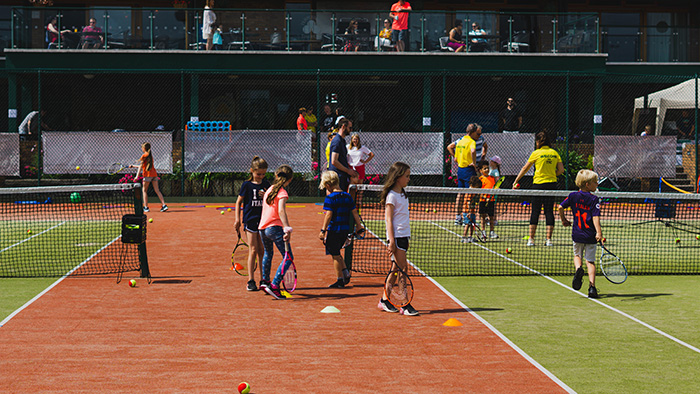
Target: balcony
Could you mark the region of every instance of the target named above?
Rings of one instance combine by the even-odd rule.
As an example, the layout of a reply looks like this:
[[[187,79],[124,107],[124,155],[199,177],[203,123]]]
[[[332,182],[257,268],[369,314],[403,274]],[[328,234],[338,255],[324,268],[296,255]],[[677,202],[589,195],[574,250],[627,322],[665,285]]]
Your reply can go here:
[[[17,49],[89,49],[112,50],[128,49],[149,50],[205,50],[205,41],[202,36],[203,9],[170,8],[166,9],[136,8],[56,8],[12,7],[11,47]],[[395,52],[392,45],[377,38],[389,14],[387,10],[254,10],[216,9],[216,25],[221,38],[215,49],[229,51],[313,51],[342,52],[350,49],[365,52]],[[458,20],[464,27],[463,35],[466,40],[472,24],[476,21],[485,32],[479,51],[500,53],[517,52],[542,53],[599,53],[599,17],[594,13],[556,14],[510,13],[459,11],[414,11],[409,13],[409,32],[406,41],[406,52],[452,52],[443,42]],[[102,33],[83,34],[83,29],[93,17]],[[46,27],[54,16],[60,34],[49,34]],[[351,36],[345,34],[350,21],[357,21],[357,33]],[[476,51],[476,46],[469,46],[467,53]]]

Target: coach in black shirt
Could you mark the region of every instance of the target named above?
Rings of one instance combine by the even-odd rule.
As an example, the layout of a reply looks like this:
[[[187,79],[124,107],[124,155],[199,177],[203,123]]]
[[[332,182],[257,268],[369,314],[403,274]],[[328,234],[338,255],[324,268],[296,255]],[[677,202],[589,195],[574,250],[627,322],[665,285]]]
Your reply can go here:
[[[522,114],[519,109],[515,106],[515,102],[513,98],[508,98],[507,103],[507,107],[499,113],[499,125],[501,130],[505,133],[519,133],[523,122],[523,118]]]

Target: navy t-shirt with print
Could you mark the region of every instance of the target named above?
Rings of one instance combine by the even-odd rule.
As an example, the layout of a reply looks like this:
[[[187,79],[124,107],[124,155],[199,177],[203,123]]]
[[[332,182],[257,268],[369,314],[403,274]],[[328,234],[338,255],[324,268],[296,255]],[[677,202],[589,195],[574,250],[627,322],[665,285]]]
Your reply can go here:
[[[571,193],[560,205],[565,208],[570,207],[573,215],[572,240],[577,243],[596,244],[595,236],[596,232],[593,222],[593,216],[600,216],[600,205],[598,197],[589,192],[577,191]]]
[[[260,184],[256,184],[251,181],[243,182],[238,195],[243,197],[244,204],[243,207],[243,222],[248,223],[252,221],[259,223],[261,217],[264,192],[270,187],[270,182],[264,179]]]

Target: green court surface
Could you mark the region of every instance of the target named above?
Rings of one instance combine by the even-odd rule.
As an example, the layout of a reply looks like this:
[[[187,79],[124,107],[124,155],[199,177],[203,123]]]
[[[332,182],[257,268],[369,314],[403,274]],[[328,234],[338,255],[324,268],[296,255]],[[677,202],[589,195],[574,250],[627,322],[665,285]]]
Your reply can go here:
[[[411,220],[411,245],[408,252],[408,260],[429,275],[515,275],[532,274],[536,271],[550,274],[563,275],[573,274],[571,228],[555,225],[552,239],[554,246],[544,247],[545,225],[538,226],[536,246],[526,247],[529,223],[524,220],[502,220],[495,229],[499,239],[488,239],[484,242],[463,243],[465,226],[456,226],[452,220],[425,220]],[[603,220],[602,225],[607,247],[622,259],[630,273],[664,273],[683,274],[700,273],[700,264],[695,257],[700,251],[700,243],[695,233],[667,227],[660,223],[637,224],[627,221]],[[385,222],[377,220],[365,220],[365,224],[371,232],[383,239],[385,235]],[[370,251],[362,251],[362,241],[357,241],[356,250],[369,256],[368,261],[381,260],[374,255],[382,249],[378,245],[369,246]]]
[[[3,230],[3,236],[0,242],[0,277],[62,276],[81,265],[97,252],[106,248],[117,240],[121,231],[121,223],[107,220],[78,220],[56,221],[34,220],[22,220],[18,221],[0,221],[0,226]],[[89,264],[97,264],[105,259],[93,259]]]
[[[613,285],[600,276],[596,283],[602,297],[597,303],[569,289],[571,277],[559,276],[553,279],[566,285],[561,286],[543,277],[446,277],[436,278],[445,288],[570,387],[580,393],[696,393],[700,384],[700,375],[696,367],[700,364],[700,303],[700,288],[697,276],[632,276],[623,285]],[[690,349],[619,313],[625,313],[695,348]],[[421,308],[420,295],[416,293],[415,306]],[[618,311],[610,310],[601,304],[609,305]]]

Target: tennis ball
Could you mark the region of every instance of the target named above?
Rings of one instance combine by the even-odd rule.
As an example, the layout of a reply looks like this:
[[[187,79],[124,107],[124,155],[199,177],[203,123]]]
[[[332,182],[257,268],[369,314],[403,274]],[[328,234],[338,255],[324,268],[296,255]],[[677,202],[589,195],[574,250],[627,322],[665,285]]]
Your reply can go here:
[[[227,211],[231,212],[229,211],[233,210],[231,208],[227,208]]]
[[[506,251],[507,254],[511,254],[512,253],[512,249],[511,248],[507,248]]]
[[[436,209],[433,209],[433,213],[436,213],[437,212]]]
[[[696,235],[696,239],[699,240],[700,240],[700,235]]]
[[[529,238],[529,236],[527,235],[522,238],[524,240],[528,240]]]
[[[76,166],[76,170],[80,170],[80,166]]]
[[[129,286],[132,287],[136,287],[136,280],[132,279],[130,280],[129,281]]]
[[[675,241],[675,243],[680,243],[681,241],[681,239],[680,238],[676,238]]]
[[[153,218],[149,218],[148,222],[151,223],[153,222]]]
[[[249,384],[246,382],[241,382],[238,386],[238,392],[241,394],[247,394],[249,393],[251,388]]]
[[[27,231],[28,234],[31,234],[32,232],[31,228],[30,230],[29,228]]]
[[[222,210],[221,213],[221,215],[224,215],[225,211]]]

